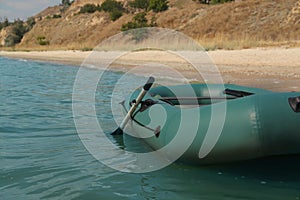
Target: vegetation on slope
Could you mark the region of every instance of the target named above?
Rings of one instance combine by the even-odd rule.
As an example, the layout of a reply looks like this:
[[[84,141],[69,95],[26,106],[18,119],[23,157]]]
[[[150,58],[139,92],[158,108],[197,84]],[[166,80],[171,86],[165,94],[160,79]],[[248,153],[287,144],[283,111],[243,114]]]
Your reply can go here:
[[[247,48],[263,46],[290,46],[299,45],[300,37],[300,4],[299,0],[239,0],[227,2],[221,0],[215,1],[210,1],[210,4],[203,4],[207,0],[102,0],[78,0],[74,1],[63,0],[61,5],[45,9],[39,14],[33,17],[33,23],[24,22],[22,23],[15,23],[2,20],[0,24],[0,43],[8,33],[19,37],[19,39],[13,37],[11,45],[14,45],[21,40],[20,44],[16,45],[16,48],[29,49],[90,49],[94,47],[102,41],[111,36],[118,33],[122,30],[125,31],[134,28],[156,26],[178,30],[195,39],[207,49],[228,49]],[[13,34],[13,24],[16,27]]]
[[[99,12],[104,11],[109,13],[110,15],[111,20],[114,21],[118,19],[122,16],[124,11],[123,4],[114,0],[105,0],[101,5],[89,4],[91,3],[86,4],[80,9],[79,14],[88,13],[93,13],[97,11]]]

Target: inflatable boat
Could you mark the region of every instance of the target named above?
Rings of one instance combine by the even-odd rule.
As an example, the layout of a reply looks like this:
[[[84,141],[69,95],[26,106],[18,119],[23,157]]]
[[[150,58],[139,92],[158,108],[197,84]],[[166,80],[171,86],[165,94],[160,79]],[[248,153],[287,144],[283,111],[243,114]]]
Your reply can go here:
[[[212,164],[245,160],[274,155],[300,154],[300,92],[279,93],[257,88],[247,87],[229,84],[185,84],[187,85],[168,86],[146,87],[146,91],[143,89],[138,89],[123,102],[123,109],[125,114],[128,114],[129,118],[128,122],[129,128],[125,129],[126,135],[131,135],[145,141],[154,150],[165,149],[164,156],[172,158],[176,156],[181,160],[201,164]],[[141,90],[143,94],[141,98]]]

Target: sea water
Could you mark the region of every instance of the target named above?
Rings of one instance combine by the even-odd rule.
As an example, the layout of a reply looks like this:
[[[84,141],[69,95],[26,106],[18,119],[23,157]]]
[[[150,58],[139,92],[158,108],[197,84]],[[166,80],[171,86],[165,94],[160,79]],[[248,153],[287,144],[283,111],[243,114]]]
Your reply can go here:
[[[167,167],[157,171],[139,174],[119,172],[103,164],[92,156],[87,150],[81,141],[74,124],[72,105],[72,96],[74,83],[79,67],[23,60],[17,60],[0,57],[0,200],[31,199],[160,199],[279,199],[288,199],[295,200],[300,199],[300,161],[299,156],[262,159],[232,164],[209,166],[194,166],[190,164],[174,163]],[[115,129],[116,124],[112,116],[110,99],[114,85],[123,73],[111,72],[106,72],[106,79],[102,80],[101,92],[96,92],[95,99],[98,120],[102,123],[105,133],[113,142],[114,138],[109,135],[109,130]],[[133,82],[140,83],[144,82],[146,78],[131,75],[132,82],[122,82],[123,86],[129,85]],[[128,93],[124,92],[119,94],[120,98]],[[95,69],[85,69],[90,70],[98,71]]]

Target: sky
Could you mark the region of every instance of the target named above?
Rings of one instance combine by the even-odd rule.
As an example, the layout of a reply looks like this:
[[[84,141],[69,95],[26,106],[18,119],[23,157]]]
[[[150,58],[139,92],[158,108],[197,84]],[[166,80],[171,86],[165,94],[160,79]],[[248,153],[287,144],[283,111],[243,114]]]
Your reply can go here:
[[[15,19],[20,19],[25,20],[29,17],[33,16],[46,8],[50,6],[57,5],[61,3],[61,0],[0,0],[0,19],[2,19],[6,16],[11,22]]]

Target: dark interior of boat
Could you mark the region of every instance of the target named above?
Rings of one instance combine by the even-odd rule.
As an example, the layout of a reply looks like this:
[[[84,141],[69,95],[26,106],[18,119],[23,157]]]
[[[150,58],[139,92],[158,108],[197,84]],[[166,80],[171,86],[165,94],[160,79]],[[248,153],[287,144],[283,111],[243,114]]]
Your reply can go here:
[[[200,106],[208,105],[226,100],[228,100],[245,97],[248,96],[255,94],[253,93],[248,92],[244,91],[228,89],[228,88],[223,91],[224,96],[199,96],[195,97],[181,96],[182,97],[174,96],[167,96],[161,97],[158,99],[169,104],[173,106],[178,106],[182,107],[183,106],[187,107]]]

